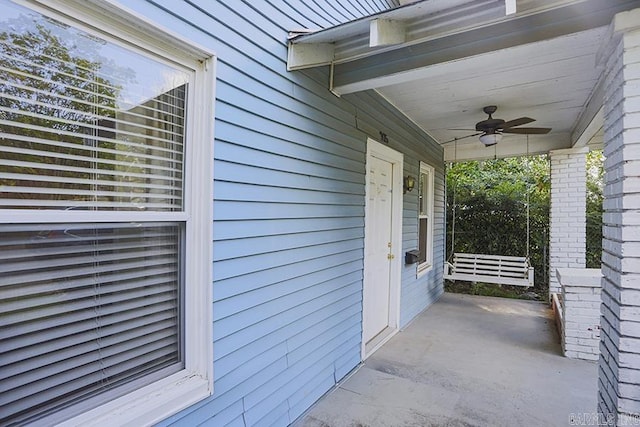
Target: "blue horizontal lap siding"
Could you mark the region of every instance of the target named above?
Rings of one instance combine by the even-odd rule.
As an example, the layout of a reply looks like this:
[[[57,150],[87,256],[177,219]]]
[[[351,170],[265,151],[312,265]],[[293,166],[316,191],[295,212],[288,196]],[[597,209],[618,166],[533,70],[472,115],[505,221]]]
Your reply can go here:
[[[216,199],[229,201],[233,200],[241,202],[258,202],[281,203],[304,204],[333,205],[344,205],[363,206],[360,202],[352,197],[355,193],[340,193],[293,188],[281,187],[265,186],[253,184],[233,183],[218,181],[216,188]]]
[[[336,230],[310,231],[303,233],[284,233],[278,236],[264,236],[222,241],[215,243],[216,253],[214,257],[214,261],[218,261],[229,259],[239,258],[251,255],[263,254],[293,249],[356,239],[357,241],[363,237],[363,230],[360,228],[347,228]]]
[[[258,271],[241,276],[236,276],[221,280],[216,280],[214,290],[214,301],[220,301],[227,297],[239,294],[289,280],[300,280],[305,277],[311,280],[319,280],[327,274],[333,274],[328,270],[334,268],[339,269],[340,275],[362,268],[362,250],[340,252],[293,264],[286,264],[263,271]],[[319,278],[311,275],[321,275]]]
[[[278,376],[273,378],[254,390],[244,398],[245,408],[249,417],[253,417],[257,420],[269,415],[270,409],[275,403],[297,397],[297,387],[303,387],[309,379],[318,375],[322,372],[324,377],[332,383],[325,389],[327,390],[334,384],[333,377],[334,368],[332,360],[343,351],[343,348],[350,348],[350,341],[359,340],[359,328],[354,328],[353,334],[345,333],[325,343],[319,343],[303,360],[296,363],[288,360],[288,369]],[[254,424],[249,421],[249,425]]]
[[[295,188],[300,190],[323,191],[338,193],[357,194],[362,191],[362,184],[359,182],[340,181],[334,178],[321,177],[272,169],[268,173],[264,173],[263,168],[235,163],[217,161],[215,165],[215,171],[217,182],[243,182],[248,184],[286,188]]]
[[[186,1],[178,4],[173,0],[150,0],[126,5],[151,20],[217,52],[214,189],[214,282],[213,287],[214,395],[161,423],[161,425],[285,425],[294,420],[360,362],[366,136],[377,136],[358,127],[358,122],[365,120],[370,128],[389,128],[402,142],[394,148],[410,154],[442,156],[437,149],[424,150],[424,134],[398,115],[377,94],[355,95],[342,100],[329,93],[327,71],[286,73],[286,32],[299,28],[321,28],[397,6],[396,0],[338,0]]]
[[[264,270],[282,265],[292,264],[336,253],[341,253],[353,250],[361,250],[362,246],[362,240],[352,240],[305,247],[258,255],[223,261],[214,264],[216,272],[214,274],[214,281],[239,276],[257,271]]]
[[[305,218],[289,219],[275,219],[266,221],[262,220],[246,220],[242,222],[227,222],[224,227],[218,227],[214,228],[214,240],[219,241],[230,239],[242,239],[248,237],[253,237],[253,230],[260,226],[263,236],[276,236],[282,234],[300,233],[310,231],[336,230],[354,228],[361,228],[365,225],[362,215],[349,218],[342,217],[338,218],[317,218],[309,219]]]
[[[215,204],[214,221],[256,219],[280,219],[337,217],[347,217],[362,216],[365,210],[360,206],[318,205],[312,206],[305,204],[289,204],[263,203],[239,202],[231,203],[222,201]]]
[[[220,363],[220,372],[216,374],[221,377],[237,369],[244,364],[250,364],[252,359],[260,355],[276,343],[284,341],[293,334],[300,333],[329,316],[345,319],[359,310],[359,298],[352,288],[332,297],[326,296],[302,306],[297,312],[294,311],[270,318],[264,323],[254,325],[226,338],[220,340],[221,351],[224,355],[216,355],[215,364]],[[260,333],[262,337],[251,341],[248,337],[256,333]],[[290,322],[298,316],[303,316],[305,320],[294,323]],[[262,380],[272,378],[264,372]],[[307,316],[301,311],[306,309]],[[347,313],[343,317],[342,312]]]
[[[218,326],[220,330],[233,333],[255,324],[260,323],[271,317],[286,313],[282,311],[284,307],[289,307],[296,308],[300,306],[298,301],[310,301],[316,298],[326,295],[338,296],[340,291],[350,292],[349,285],[360,281],[361,277],[357,272],[309,287],[296,292],[281,296],[265,303],[260,304],[225,318],[219,320]]]
[[[253,358],[255,354],[259,354],[262,350],[275,342],[280,342],[287,339],[293,334],[297,333],[308,339],[308,332],[312,328],[323,328],[334,327],[352,317],[359,317],[360,311],[357,302],[351,294],[336,303],[332,303],[337,307],[325,307],[310,314],[304,322],[300,322],[294,327],[285,326],[258,340],[246,344],[242,343],[238,344],[239,340],[229,343],[226,354],[216,358],[216,369],[218,369],[221,377],[237,368],[240,364],[247,363]],[[330,314],[331,322],[327,322],[328,318],[322,317]],[[292,344],[289,344],[287,348],[291,348]]]
[[[312,271],[308,274],[298,275],[292,278],[288,278],[277,283],[260,285],[254,287],[250,286],[244,287],[238,292],[234,289],[225,289],[223,285],[227,285],[221,282],[221,290],[218,295],[228,294],[231,297],[216,299],[214,306],[222,320],[225,315],[234,313],[244,308],[249,308],[253,306],[254,302],[264,302],[274,298],[301,290],[316,284],[328,281],[335,281],[342,277],[358,274],[358,269],[361,268],[361,263],[357,260],[349,262],[317,271]],[[362,276],[358,275],[357,280]],[[352,255],[351,259],[356,258]],[[249,290],[245,291],[247,287]]]
[[[444,170],[442,165],[432,163],[433,159],[426,158],[422,160],[435,167],[434,196],[434,217],[433,268],[418,280],[416,273],[416,264],[404,268],[402,276],[402,292],[401,325],[404,326],[423,310],[440,297],[443,291],[442,281],[444,258]],[[410,203],[404,213],[403,224],[403,251],[418,249],[417,193],[415,189],[412,195],[406,199],[415,199],[415,203]],[[419,166],[416,162],[416,171],[406,172],[414,176],[418,175]]]

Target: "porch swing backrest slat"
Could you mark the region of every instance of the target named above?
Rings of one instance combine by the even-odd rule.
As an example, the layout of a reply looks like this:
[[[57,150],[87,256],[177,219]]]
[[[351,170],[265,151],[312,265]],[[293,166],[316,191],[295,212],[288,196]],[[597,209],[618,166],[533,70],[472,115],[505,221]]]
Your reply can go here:
[[[478,254],[460,253],[455,253],[455,256],[462,259],[467,258],[467,259],[482,260],[488,260],[493,261],[491,260],[506,262],[510,261],[518,263],[521,263],[526,260],[526,257],[495,255]]]
[[[463,268],[458,266],[455,271],[456,273],[475,274],[494,275],[500,277],[523,277],[525,270],[521,269],[517,271],[511,270],[502,270],[498,268]]]
[[[504,271],[521,271],[526,270],[525,261],[518,263],[512,262],[502,263],[494,261],[487,262],[483,260],[480,260],[474,263],[472,260],[458,260],[458,263],[463,267],[467,265],[473,265],[477,269],[501,270]]]

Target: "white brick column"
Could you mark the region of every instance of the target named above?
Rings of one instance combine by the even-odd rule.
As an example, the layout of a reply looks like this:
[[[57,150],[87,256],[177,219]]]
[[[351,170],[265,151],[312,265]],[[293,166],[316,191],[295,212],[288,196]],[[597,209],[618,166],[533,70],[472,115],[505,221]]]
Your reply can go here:
[[[581,269],[559,268],[557,272],[557,277],[562,289],[562,318],[561,343],[565,357],[597,361],[599,357],[600,329],[601,283],[601,269]]]
[[[551,201],[550,224],[550,250],[549,293],[560,293],[560,288],[556,275],[556,268],[584,268],[586,264],[586,155],[589,149],[585,148],[556,150],[550,152],[551,172]]]
[[[605,420],[611,421],[611,425],[626,425],[630,421],[637,422],[640,416],[640,8],[616,15],[609,29],[609,35],[600,51],[600,64],[604,66],[605,88],[604,111],[604,143],[605,165],[603,262],[602,271],[601,340],[600,344],[598,410]]]

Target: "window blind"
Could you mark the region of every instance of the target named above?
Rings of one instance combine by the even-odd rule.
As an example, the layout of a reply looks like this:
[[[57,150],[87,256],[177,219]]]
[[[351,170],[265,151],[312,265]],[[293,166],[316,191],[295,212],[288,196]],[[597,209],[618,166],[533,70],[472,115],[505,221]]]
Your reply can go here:
[[[4,225],[0,227],[0,301],[2,308],[0,390],[0,424],[42,414],[133,380],[163,368],[181,369],[180,340],[180,255],[181,225],[169,223],[115,224]],[[147,382],[158,378],[146,376]]]
[[[30,26],[23,22],[18,32],[0,32],[0,158],[2,165],[0,172],[0,208],[19,209],[83,209],[137,211],[182,211],[185,109],[189,75],[183,72],[116,47],[50,20],[42,20]],[[157,81],[143,82],[145,65],[160,68],[155,77]],[[69,31],[71,42],[66,43],[58,34]],[[127,61],[139,66],[130,66]]]

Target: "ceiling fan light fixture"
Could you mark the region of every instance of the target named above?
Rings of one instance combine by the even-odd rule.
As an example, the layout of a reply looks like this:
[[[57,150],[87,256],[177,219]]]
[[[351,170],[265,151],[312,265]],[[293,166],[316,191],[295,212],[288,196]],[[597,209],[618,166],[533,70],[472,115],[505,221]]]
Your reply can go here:
[[[502,138],[502,134],[498,133],[488,133],[481,135],[479,138],[480,142],[484,144],[486,146],[491,146],[497,144]]]

